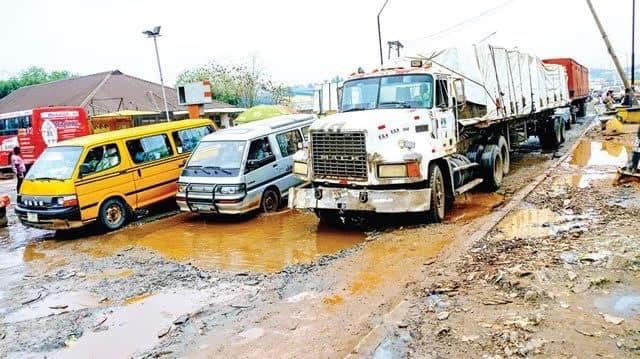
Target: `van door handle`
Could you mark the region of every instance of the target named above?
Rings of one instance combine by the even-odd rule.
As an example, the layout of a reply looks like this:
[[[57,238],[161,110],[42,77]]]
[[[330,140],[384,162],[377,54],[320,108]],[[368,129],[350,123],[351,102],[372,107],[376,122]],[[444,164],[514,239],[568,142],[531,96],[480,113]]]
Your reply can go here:
[[[277,164],[274,164],[271,166],[275,168],[278,167],[278,164],[276,163]]]
[[[141,170],[142,169],[137,169],[137,171],[138,177],[142,177]]]

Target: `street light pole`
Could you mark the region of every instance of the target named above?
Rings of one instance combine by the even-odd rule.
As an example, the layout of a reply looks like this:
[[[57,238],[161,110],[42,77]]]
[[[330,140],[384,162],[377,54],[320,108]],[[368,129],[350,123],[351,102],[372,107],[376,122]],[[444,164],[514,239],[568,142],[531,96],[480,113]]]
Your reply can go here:
[[[148,30],[143,32],[146,36],[153,38],[156,55],[159,72],[163,99],[166,119],[168,123],[170,120],[166,95],[160,60],[158,47],[157,43],[157,39],[160,35],[160,26],[156,26],[153,30]]]
[[[379,45],[380,65],[382,66],[384,61],[383,58],[382,41],[381,36],[380,17],[389,0],[385,0],[385,1],[377,16],[377,22],[379,41]]]
[[[634,0],[632,2],[632,44],[631,65],[631,84],[632,90],[635,86],[635,23],[636,1]]]

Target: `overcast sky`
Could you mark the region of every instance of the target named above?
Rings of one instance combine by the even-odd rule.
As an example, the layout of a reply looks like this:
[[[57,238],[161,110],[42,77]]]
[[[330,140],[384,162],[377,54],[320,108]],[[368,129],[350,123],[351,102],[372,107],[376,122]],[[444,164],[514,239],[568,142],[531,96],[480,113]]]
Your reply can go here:
[[[275,80],[291,84],[322,81],[339,74],[347,75],[359,66],[370,68],[379,61],[376,15],[384,0],[329,0],[313,1],[291,0],[210,0],[206,1],[94,0],[3,0],[0,15],[0,78],[6,78],[33,64],[50,70],[66,69],[78,74],[87,74],[114,69],[153,81],[159,81],[152,41],[144,37],[140,31],[162,24],[162,36],[159,40],[160,54],[166,82],[172,86],[180,71],[214,59],[223,62],[246,62],[251,54],[256,54],[262,66]],[[612,63],[584,0],[390,0],[381,18],[383,41],[399,40],[405,43],[409,52],[474,43],[495,32],[487,41],[492,44],[519,48],[541,57],[572,57],[587,66],[613,68]],[[623,65],[630,65],[631,41],[631,0],[592,0]],[[436,36],[442,29],[451,29]]]

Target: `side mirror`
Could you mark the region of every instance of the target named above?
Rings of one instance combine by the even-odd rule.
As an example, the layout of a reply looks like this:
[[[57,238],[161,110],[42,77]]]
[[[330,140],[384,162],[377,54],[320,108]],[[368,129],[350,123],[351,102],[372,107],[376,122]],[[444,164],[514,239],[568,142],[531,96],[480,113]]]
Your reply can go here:
[[[247,161],[247,167],[253,168],[258,166],[260,162],[259,160],[253,159]]]
[[[91,172],[91,168],[90,168],[89,164],[84,163],[80,165],[79,174],[81,178],[83,176],[90,173]]]

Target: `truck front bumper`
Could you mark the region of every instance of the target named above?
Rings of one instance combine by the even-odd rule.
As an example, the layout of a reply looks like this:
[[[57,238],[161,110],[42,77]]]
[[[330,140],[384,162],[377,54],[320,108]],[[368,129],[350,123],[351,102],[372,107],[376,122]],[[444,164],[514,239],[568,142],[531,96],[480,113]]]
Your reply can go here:
[[[424,212],[430,210],[431,189],[390,189],[381,190],[320,187],[313,188],[308,186],[289,189],[289,207],[295,209],[330,209],[346,211],[364,211],[382,213]]]

